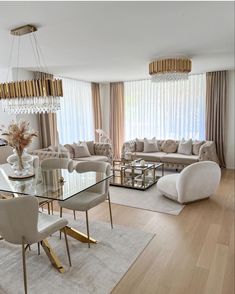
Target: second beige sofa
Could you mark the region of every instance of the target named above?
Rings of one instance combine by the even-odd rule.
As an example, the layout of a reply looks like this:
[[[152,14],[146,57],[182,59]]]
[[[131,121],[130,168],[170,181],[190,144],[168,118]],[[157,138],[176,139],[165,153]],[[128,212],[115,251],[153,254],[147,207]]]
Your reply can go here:
[[[215,143],[212,141],[204,141],[202,142],[197,154],[194,154],[197,152],[193,152],[193,147],[192,150],[192,154],[188,155],[181,154],[177,152],[179,143],[181,141],[175,140],[157,140],[160,151],[156,152],[146,152],[140,151],[140,142],[143,142],[143,139],[138,139],[134,140],[131,140],[124,143],[122,147],[121,160],[134,160],[140,158],[150,162],[160,162],[164,163],[167,168],[181,169],[193,163],[206,160],[213,161],[217,163],[219,162],[217,156]],[[162,148],[165,141],[170,141],[174,142],[177,146],[175,152],[167,152]],[[197,142],[193,142],[194,145]]]

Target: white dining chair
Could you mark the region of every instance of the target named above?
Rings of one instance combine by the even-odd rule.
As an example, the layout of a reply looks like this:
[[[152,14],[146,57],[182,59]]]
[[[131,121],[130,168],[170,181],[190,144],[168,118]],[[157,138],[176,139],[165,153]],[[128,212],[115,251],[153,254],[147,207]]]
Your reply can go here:
[[[66,246],[69,263],[71,267],[71,262],[69,248],[67,238],[66,230],[65,228],[68,223],[67,219],[64,219],[42,213],[38,213],[38,202],[35,196],[22,196],[17,198],[2,200],[0,200],[0,234],[3,239],[8,242],[15,244],[21,245],[22,249],[23,272],[25,293],[27,293],[27,283],[26,260],[26,255],[25,253],[27,246],[36,243],[44,245],[47,237],[59,230],[63,230],[65,237]]]
[[[69,209],[75,211],[85,211],[86,217],[86,223],[88,240],[90,241],[89,226],[88,211],[92,208],[98,205],[108,199],[110,218],[111,228],[113,228],[112,212],[111,207],[110,197],[109,190],[109,180],[106,180],[72,197],[67,200],[59,202],[60,208],[60,215],[62,218],[62,209],[64,208]],[[78,162],[75,168],[77,172],[82,173],[92,171],[105,173],[108,177],[111,173],[111,167],[109,163],[105,162],[98,162],[93,161],[87,162]],[[88,241],[88,247],[90,247],[90,242]]]
[[[66,169],[70,172],[72,172],[74,170],[73,161],[67,158],[47,158],[49,159],[44,159],[41,163],[41,168],[42,170],[53,169]],[[44,205],[47,205],[48,214],[54,214],[53,200],[46,200],[43,198],[38,198],[41,207],[43,208]],[[51,208],[50,206],[51,204]]]

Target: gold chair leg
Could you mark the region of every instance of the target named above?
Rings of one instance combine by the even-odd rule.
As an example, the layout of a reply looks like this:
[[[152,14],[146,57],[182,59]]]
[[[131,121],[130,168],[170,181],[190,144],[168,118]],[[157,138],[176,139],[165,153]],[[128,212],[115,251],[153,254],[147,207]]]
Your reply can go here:
[[[37,243],[38,247],[38,255],[40,255],[40,242]]]
[[[74,220],[76,220],[76,212],[77,211],[73,210]]]
[[[63,273],[65,271],[59,260],[54,251],[47,240],[45,239],[41,241],[41,243],[42,247],[50,260],[53,266],[61,273]]]
[[[47,205],[48,209],[48,213],[50,216],[50,203],[48,201]]]
[[[69,248],[67,236],[66,228],[63,228],[63,230],[65,238],[66,248],[69,262],[70,268],[72,266],[71,261],[70,253]]]
[[[27,279],[26,264],[25,249],[25,239],[26,238],[22,237],[22,254],[23,270],[24,286],[25,294],[27,294]]]
[[[64,208],[60,207],[60,218],[62,218],[62,209]],[[60,229],[60,240],[62,236],[61,231]]]
[[[53,216],[54,214],[54,212],[53,201],[51,201],[51,210]]]
[[[108,191],[108,201],[109,207],[110,219],[111,227],[113,230],[113,221],[112,214],[111,203],[110,198],[110,194]]]
[[[27,251],[28,248],[30,252],[31,250],[31,248],[29,244],[28,243],[25,247],[25,251]]]
[[[89,227],[88,212],[87,210],[86,212],[86,226],[87,230],[88,244],[89,249],[90,247],[90,240]]]

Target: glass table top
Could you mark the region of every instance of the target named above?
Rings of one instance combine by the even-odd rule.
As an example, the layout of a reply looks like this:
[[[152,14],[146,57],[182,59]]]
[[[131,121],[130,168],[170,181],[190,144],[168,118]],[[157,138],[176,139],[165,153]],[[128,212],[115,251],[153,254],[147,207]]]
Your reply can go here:
[[[8,177],[9,174],[12,174],[12,170],[10,164],[4,164],[0,166],[0,192],[3,191],[7,192],[20,194],[25,195],[31,195],[48,199],[52,199],[56,200],[63,201],[73,196],[82,192],[87,189],[112,177],[112,175],[108,176],[104,173],[89,171],[91,172],[79,173],[75,171],[71,172],[65,169],[59,169],[43,170],[39,168],[34,170],[35,176],[31,178],[22,180],[13,180]],[[60,182],[60,177],[64,177],[64,182]]]

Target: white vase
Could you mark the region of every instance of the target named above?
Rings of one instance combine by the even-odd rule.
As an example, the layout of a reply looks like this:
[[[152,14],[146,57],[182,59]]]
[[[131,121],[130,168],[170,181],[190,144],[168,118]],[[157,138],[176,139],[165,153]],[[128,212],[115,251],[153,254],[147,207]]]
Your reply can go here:
[[[7,158],[7,162],[11,165],[15,175],[20,176],[26,176],[29,172],[33,160],[33,156],[27,153],[27,149],[24,149],[21,156],[20,157],[15,149],[13,149],[13,154],[11,155]]]

